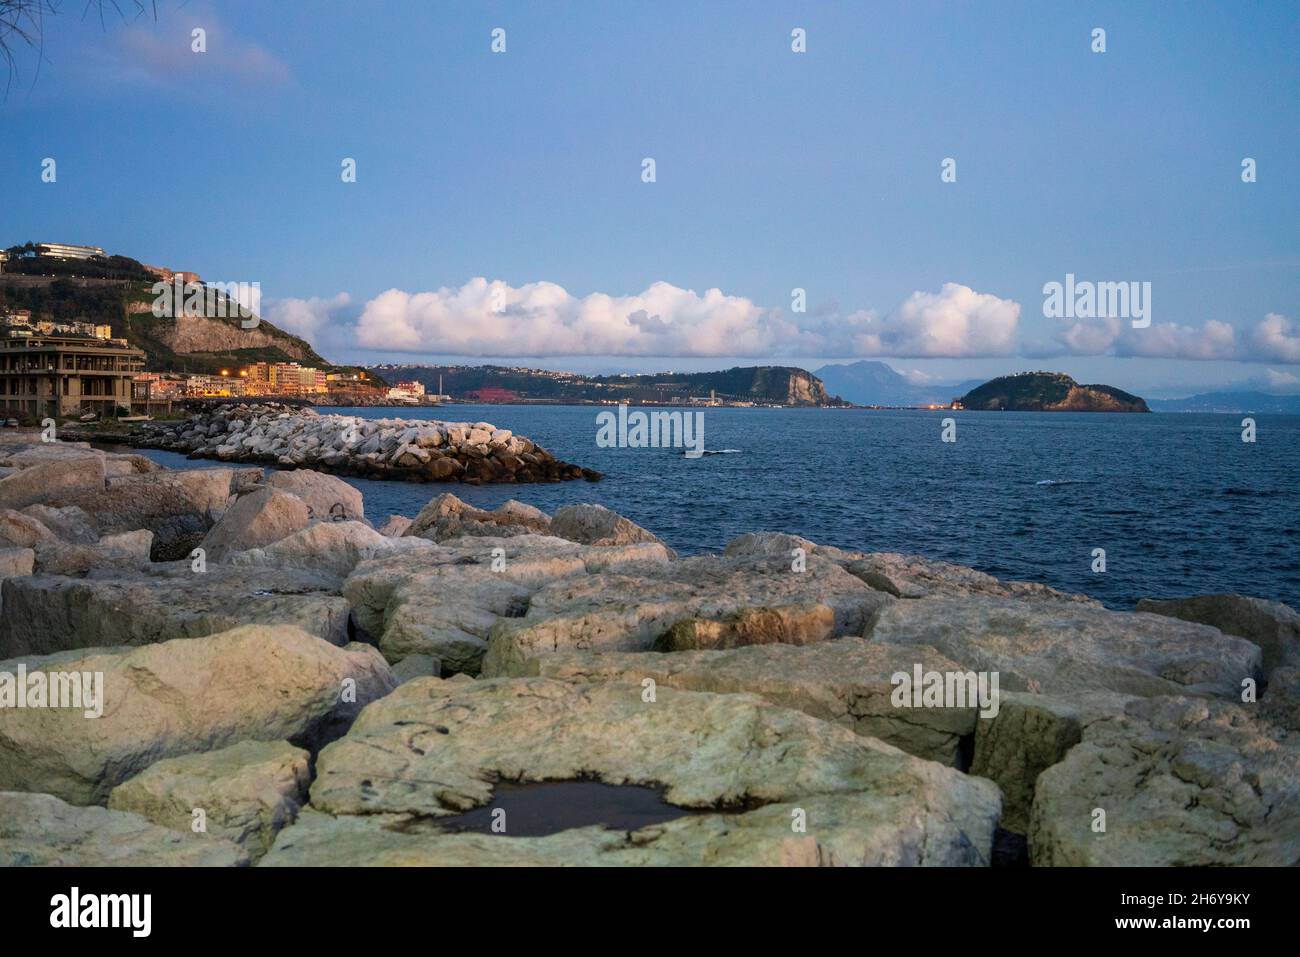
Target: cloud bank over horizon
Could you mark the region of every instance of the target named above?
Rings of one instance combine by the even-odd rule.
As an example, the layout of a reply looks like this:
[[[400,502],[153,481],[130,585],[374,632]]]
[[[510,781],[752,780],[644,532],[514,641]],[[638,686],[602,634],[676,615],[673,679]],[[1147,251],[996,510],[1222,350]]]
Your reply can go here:
[[[1059,331],[1053,344],[1029,346],[1024,354],[1037,357],[1110,355],[1121,357],[1204,360],[1229,360],[1286,363],[1300,363],[1300,324],[1278,313],[1268,313],[1262,320],[1244,330],[1219,320],[1208,320],[1198,327],[1169,322],[1152,324],[1147,328],[1135,330],[1127,320],[1111,318],[1075,320]]]
[[[805,357],[936,359],[1112,357],[1300,363],[1300,324],[1274,311],[1247,328],[1212,319],[1196,326],[1164,321],[1136,330],[1128,320],[1111,318],[1061,320],[1049,339],[1022,336],[1020,303],[949,281],[936,292],[915,291],[888,314],[866,309],[845,313],[823,308],[797,313],[711,288],[701,293],[660,281],[631,296],[595,292],[578,298],[556,283],[542,281],[515,286],[477,276],[460,286],[415,293],[392,288],[359,305],[345,292],[326,298],[270,300],[266,319],[322,348],[493,358],[580,356],[691,358],[726,357],[748,358]]]
[[[593,293],[578,299],[556,283],[540,282],[518,286],[477,276],[459,287],[414,293],[392,288],[368,301],[354,321],[347,314],[352,299],[344,292],[331,298],[281,299],[268,304],[267,319],[315,343],[320,336],[330,336],[334,344],[369,350],[449,354],[480,358],[536,356],[693,357],[843,356],[847,357],[962,358],[1014,355],[1020,304],[949,282],[936,293],[916,291],[889,314],[860,309],[846,315],[820,310],[803,313],[760,306],[747,297],[729,295],[714,287],[701,293],[657,281],[640,293],[624,296]],[[349,326],[349,335],[340,336],[340,324]]]

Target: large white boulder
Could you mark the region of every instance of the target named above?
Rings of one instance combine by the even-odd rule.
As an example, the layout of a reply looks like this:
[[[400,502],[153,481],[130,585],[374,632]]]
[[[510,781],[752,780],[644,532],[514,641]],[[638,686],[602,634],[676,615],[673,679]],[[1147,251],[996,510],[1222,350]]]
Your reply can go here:
[[[244,740],[287,741],[313,749],[343,732],[363,706],[397,685],[390,669],[374,649],[357,643],[340,649],[291,626],[247,626],[204,638],[182,639],[134,648],[94,649],[0,661],[0,672],[18,675],[20,664],[28,676],[74,673],[91,676],[88,687],[102,690],[102,699],[75,707],[0,708],[0,789],[49,793],[76,804],[103,804],[114,788],[161,759],[219,748]]]

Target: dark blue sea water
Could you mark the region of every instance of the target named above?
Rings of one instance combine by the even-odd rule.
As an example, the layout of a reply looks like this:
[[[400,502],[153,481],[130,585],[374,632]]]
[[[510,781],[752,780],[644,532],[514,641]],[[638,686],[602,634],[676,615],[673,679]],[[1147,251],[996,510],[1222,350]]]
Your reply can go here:
[[[968,565],[1002,578],[1029,580],[1093,595],[1112,607],[1129,608],[1140,598],[1230,590],[1300,604],[1300,417],[1258,415],[1256,443],[1243,443],[1239,415],[1187,414],[1138,415],[718,408],[703,410],[706,449],[737,451],[689,460],[675,450],[597,448],[596,407],[454,406],[440,409],[328,409],[360,416],[484,420],[529,437],[562,459],[605,472],[604,481],[535,485],[464,486],[352,481],[365,494],[367,516],[378,523],[391,513],[413,516],[428,499],[448,489],[475,506],[491,509],[512,496],[546,510],[574,502],[599,502],[639,522],[684,554],[716,550],[743,532],[768,529],[791,532],[821,543],[854,549],[911,553]],[[940,442],[941,420],[950,414],[957,420],[957,442]],[[178,454],[147,453],[171,466],[195,467]],[[1091,572],[1094,548],[1106,549],[1106,573]]]

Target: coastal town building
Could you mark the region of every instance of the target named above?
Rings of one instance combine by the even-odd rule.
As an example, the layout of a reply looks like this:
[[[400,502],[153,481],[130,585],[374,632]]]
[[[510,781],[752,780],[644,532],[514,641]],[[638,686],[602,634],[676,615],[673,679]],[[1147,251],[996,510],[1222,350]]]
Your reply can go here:
[[[421,382],[411,381],[403,381],[390,388],[387,393],[387,397],[394,401],[418,403],[423,400],[426,394],[425,386]]]
[[[327,382],[331,388],[354,388],[371,385],[365,372],[338,372],[327,374]]]
[[[244,394],[253,395],[271,395],[285,397],[307,397],[327,394],[329,390],[329,376],[324,370],[302,366],[295,362],[279,363],[259,362],[239,370],[239,377],[245,381]]]
[[[99,324],[82,321],[33,320],[30,310],[18,310],[0,314],[0,329],[4,334],[20,336],[41,335],[65,335],[86,336],[106,340],[112,339],[111,325]]]
[[[163,282],[172,283],[178,279],[182,285],[202,282],[199,274],[193,272],[173,270],[166,267],[159,267],[146,264],[142,264],[144,269]]]
[[[330,399],[339,404],[356,404],[360,405],[375,404],[386,400],[386,387],[378,384],[363,371],[330,373],[327,377],[327,391]]]
[[[193,399],[231,398],[245,395],[246,380],[239,376],[231,376],[226,369],[225,374],[217,375],[153,372],[142,372],[133,379],[131,385],[131,409],[132,413],[153,415],[170,413],[174,402]]]
[[[143,369],[145,354],[121,339],[103,338],[72,332],[42,333],[33,329],[21,330],[0,329],[0,408],[11,414],[25,414],[35,418],[93,412],[102,416],[113,415],[120,408],[129,408],[132,397],[132,381]]]
[[[142,401],[189,398],[231,397],[246,395],[246,380],[238,376],[144,372],[134,378],[134,397]]]
[[[479,402],[488,403],[514,402],[519,399],[518,393],[512,390],[496,387],[485,387],[467,393],[468,397]]]

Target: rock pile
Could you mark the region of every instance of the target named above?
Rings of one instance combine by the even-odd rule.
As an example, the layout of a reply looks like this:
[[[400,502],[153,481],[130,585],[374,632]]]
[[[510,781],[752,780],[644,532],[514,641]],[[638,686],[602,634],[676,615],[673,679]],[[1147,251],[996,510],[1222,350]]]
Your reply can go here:
[[[681,558],[643,527],[598,505],[567,506],[550,515],[514,500],[488,512],[440,494],[416,516],[392,516],[376,531],[353,487],[323,472],[227,468],[171,473],[135,457],[0,436],[0,864],[248,865],[532,864],[991,865],[1019,846],[1035,865],[1279,865],[1300,862],[1300,617],[1288,606],[1229,594],[1144,602],[1137,613],[1110,610],[1087,598],[914,556],[846,551],[777,533],[744,534],[718,555]],[[601,788],[581,820],[530,830],[545,787]],[[649,794],[660,809],[652,823],[623,824],[619,804]],[[499,813],[505,831],[474,830],[473,816]]]
[[[526,438],[484,422],[454,422],[394,419],[370,419],[341,415],[321,415],[309,408],[291,408],[275,403],[251,404],[240,403],[198,413],[178,424],[154,424],[143,428],[132,440],[137,446],[187,452],[190,457],[301,468],[368,478],[430,482],[457,481],[472,484],[495,482],[550,482],[582,478],[594,481],[602,477],[598,472],[557,460],[551,453]]]

